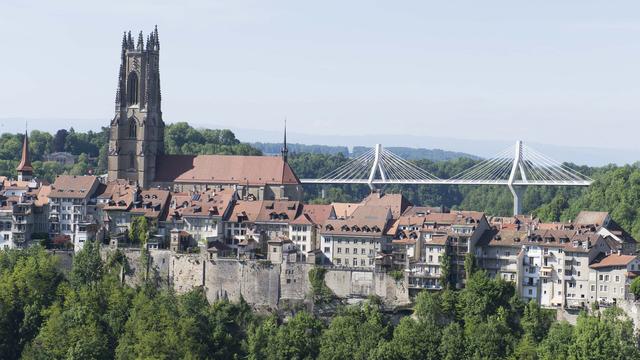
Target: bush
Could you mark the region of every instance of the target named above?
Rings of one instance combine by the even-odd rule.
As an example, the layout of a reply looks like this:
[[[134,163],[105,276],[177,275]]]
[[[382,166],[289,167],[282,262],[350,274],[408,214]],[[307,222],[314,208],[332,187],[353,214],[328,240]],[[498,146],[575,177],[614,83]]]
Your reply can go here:
[[[389,276],[390,276],[395,279],[396,282],[398,282],[404,279],[404,272],[401,270],[394,270],[390,272],[389,271]]]

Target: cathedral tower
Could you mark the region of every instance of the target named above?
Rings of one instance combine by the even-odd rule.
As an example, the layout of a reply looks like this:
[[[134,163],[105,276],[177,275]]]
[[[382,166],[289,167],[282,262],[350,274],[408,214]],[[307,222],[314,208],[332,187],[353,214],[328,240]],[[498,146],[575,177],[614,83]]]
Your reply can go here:
[[[130,31],[124,34],[122,41],[121,60],[115,103],[115,115],[110,125],[109,153],[108,158],[108,180],[123,179],[138,183],[141,187],[146,187],[155,180],[156,170],[156,160],[164,151],[164,123],[162,119],[159,67],[159,41],[157,27],[147,38],[145,42],[141,31],[135,44]]]

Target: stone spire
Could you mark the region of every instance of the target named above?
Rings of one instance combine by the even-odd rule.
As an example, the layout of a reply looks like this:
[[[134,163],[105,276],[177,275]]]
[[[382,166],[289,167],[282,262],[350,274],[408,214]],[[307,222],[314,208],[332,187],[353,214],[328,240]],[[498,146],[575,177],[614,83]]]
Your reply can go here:
[[[16,169],[18,173],[18,180],[23,181],[21,180],[27,181],[31,179],[33,172],[33,168],[30,161],[29,151],[28,136],[26,129],[25,134],[23,142],[21,161]]]
[[[155,44],[155,50],[159,50],[160,48],[159,38],[158,33],[158,29],[156,24],[153,32],[153,36]]]
[[[144,44],[143,37],[143,33],[141,30],[138,37],[137,46],[137,50],[142,52]]]
[[[288,150],[287,146],[286,129],[286,119],[285,117],[284,124],[284,136],[283,147],[281,151],[282,157],[285,163],[286,162],[288,161]]]

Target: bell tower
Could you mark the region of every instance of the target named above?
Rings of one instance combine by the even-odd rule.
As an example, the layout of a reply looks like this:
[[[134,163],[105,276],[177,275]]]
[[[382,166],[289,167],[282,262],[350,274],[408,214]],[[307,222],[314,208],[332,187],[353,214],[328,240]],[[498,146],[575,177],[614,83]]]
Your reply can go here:
[[[130,31],[124,34],[122,39],[121,60],[115,103],[115,115],[110,125],[110,132],[108,162],[108,180],[123,179],[138,183],[141,187],[148,187],[155,178],[157,157],[164,152],[164,123],[162,119],[159,67],[159,40],[157,27],[147,37],[145,41],[141,31],[135,44]]]

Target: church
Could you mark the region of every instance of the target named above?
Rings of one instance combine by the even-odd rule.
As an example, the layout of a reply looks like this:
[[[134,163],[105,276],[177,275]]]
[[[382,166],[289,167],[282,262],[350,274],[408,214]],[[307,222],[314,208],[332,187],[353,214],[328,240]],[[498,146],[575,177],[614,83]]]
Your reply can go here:
[[[110,132],[108,162],[108,181],[122,179],[138,184],[144,188],[161,188],[179,191],[231,188],[236,189],[239,197],[244,199],[269,200],[281,199],[302,200],[302,184],[289,165],[287,159],[286,132],[281,156],[193,155],[173,155],[164,153],[164,131],[165,125],[162,118],[159,61],[160,44],[157,27],[144,39],[142,31],[135,42],[130,32],[123,35],[121,53],[121,59],[115,103],[115,115],[110,124]]]

